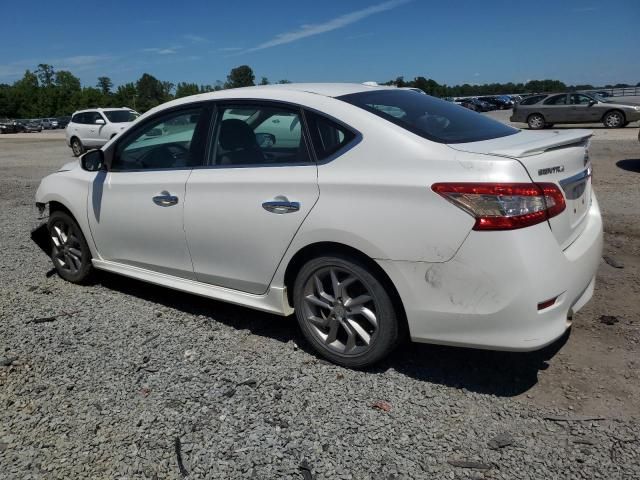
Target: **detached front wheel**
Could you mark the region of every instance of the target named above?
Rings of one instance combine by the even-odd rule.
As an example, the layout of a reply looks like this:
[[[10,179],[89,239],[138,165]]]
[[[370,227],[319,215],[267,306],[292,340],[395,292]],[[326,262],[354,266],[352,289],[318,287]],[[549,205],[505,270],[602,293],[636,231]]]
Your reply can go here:
[[[296,279],[294,286],[294,305],[298,322],[306,339],[319,354],[337,364],[351,368],[361,368],[374,364],[389,354],[398,343],[399,335],[398,318],[392,301],[384,286],[369,268],[355,258],[344,256],[332,256],[312,259],[303,266]]]
[[[93,269],[90,250],[83,234],[78,225],[72,217],[63,211],[56,211],[51,214],[48,223],[48,228],[51,241],[51,258],[55,268],[60,277],[70,282],[80,284],[85,283],[90,279]]]

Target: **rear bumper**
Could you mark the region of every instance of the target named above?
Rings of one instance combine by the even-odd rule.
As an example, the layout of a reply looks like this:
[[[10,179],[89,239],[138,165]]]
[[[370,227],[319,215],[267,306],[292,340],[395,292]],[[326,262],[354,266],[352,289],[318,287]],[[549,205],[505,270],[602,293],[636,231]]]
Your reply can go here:
[[[570,325],[572,315],[588,302],[593,293],[596,273],[602,253],[602,221],[597,201],[594,194],[584,231],[569,247],[562,251],[546,222],[520,230],[501,232],[472,232],[454,257],[446,263],[427,263],[378,261],[397,287],[406,311],[411,337],[414,341],[500,350],[527,351],[539,349],[558,339]],[[557,296],[556,304],[538,311],[538,304]]]

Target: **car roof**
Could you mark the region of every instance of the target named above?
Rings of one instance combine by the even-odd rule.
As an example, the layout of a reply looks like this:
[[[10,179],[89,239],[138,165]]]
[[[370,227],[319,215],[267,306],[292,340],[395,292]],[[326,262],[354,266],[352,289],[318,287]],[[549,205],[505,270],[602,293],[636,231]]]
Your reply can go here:
[[[86,109],[78,110],[73,113],[73,115],[80,113],[88,112],[101,111],[99,112],[110,111],[131,111],[131,109],[126,107],[111,107],[107,108],[90,108]]]
[[[394,86],[384,86],[368,84],[352,83],[291,83],[289,84],[278,84],[250,87],[244,87],[236,90],[249,90],[256,91],[277,89],[278,90],[304,92],[316,94],[329,97],[339,97],[339,96],[375,90],[379,90],[398,89]],[[222,90],[224,91],[211,92],[213,96],[222,92],[227,92],[232,90]]]

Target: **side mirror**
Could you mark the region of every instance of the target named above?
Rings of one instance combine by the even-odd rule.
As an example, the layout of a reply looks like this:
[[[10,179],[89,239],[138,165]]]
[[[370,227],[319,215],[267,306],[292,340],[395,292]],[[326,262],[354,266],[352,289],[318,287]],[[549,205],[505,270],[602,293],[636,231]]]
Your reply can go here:
[[[276,143],[276,139],[274,135],[269,133],[256,133],[255,135],[256,141],[259,147],[263,148],[267,148],[271,147]]]
[[[588,105],[591,106],[595,105],[596,103],[597,105],[597,101],[592,99],[593,100],[590,100]]]
[[[97,149],[95,150],[90,150],[80,157],[80,162],[81,166],[85,171],[94,172],[101,170],[104,166],[104,155],[103,150]]]
[[[96,119],[94,123],[97,125],[105,125],[105,120],[100,118],[98,119]]]

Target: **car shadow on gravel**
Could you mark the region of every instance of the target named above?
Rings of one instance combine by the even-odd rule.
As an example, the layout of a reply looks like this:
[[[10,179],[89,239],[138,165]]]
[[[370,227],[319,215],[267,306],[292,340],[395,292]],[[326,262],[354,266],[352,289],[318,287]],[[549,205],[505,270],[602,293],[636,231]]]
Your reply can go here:
[[[417,380],[445,385],[478,393],[489,394],[501,397],[510,397],[519,395],[531,389],[538,381],[538,372],[549,368],[549,362],[567,342],[571,331],[567,331],[560,339],[543,349],[532,352],[506,352],[413,343],[407,345],[397,351],[372,371],[383,371],[390,368]]]
[[[413,343],[405,344],[376,366],[363,370],[370,374],[382,374],[392,369],[416,380],[502,397],[516,396],[527,391],[537,383],[538,372],[549,367],[548,363],[569,339],[570,331],[559,340],[539,351],[522,353],[493,351]],[[97,282],[106,288],[169,308],[222,323],[238,330],[248,330],[253,334],[273,339],[283,343],[295,341],[299,348],[325,363],[306,342],[300,333],[294,316],[283,317],[178,291],[101,271]]]
[[[624,159],[616,162],[616,166],[624,170],[636,173],[640,173],[640,159]]]

